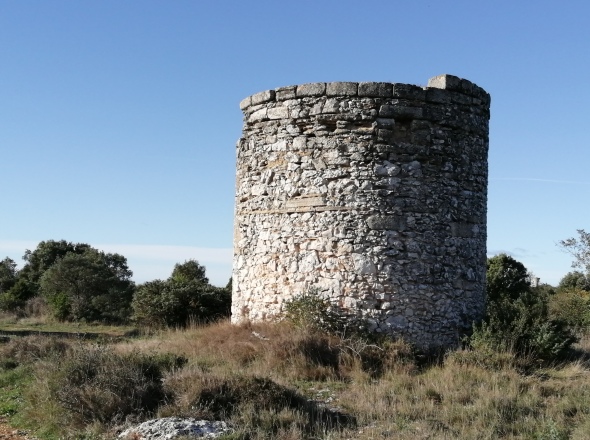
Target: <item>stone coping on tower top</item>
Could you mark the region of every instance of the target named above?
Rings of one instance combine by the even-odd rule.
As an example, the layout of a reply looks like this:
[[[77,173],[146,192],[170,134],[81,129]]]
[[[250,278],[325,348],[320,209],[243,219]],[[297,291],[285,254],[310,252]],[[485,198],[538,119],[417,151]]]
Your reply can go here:
[[[240,109],[245,110],[251,106],[272,102],[309,97],[325,96],[330,97],[361,97],[384,98],[395,98],[428,101],[427,90],[432,89],[438,89],[458,93],[475,98],[471,104],[486,106],[490,106],[490,95],[482,88],[468,80],[451,75],[443,74],[429,79],[426,87],[409,84],[382,82],[345,82],[311,83],[282,87],[272,90],[263,91],[247,97],[240,102]]]

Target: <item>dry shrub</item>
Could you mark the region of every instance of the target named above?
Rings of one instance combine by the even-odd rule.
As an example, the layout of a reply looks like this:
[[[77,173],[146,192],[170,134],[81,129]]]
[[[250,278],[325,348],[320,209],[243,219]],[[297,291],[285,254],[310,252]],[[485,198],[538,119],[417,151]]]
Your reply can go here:
[[[127,416],[140,416],[152,413],[167,397],[162,385],[163,371],[182,365],[183,360],[173,356],[151,356],[135,352],[124,354],[117,353],[108,347],[92,345],[78,345],[69,350],[65,356],[56,356],[37,363],[34,383],[31,390],[33,402],[48,401],[60,409],[61,416],[69,422],[70,427],[80,427],[96,422],[107,425],[121,420]]]
[[[15,367],[22,364],[30,364],[36,361],[55,355],[63,355],[70,347],[69,343],[54,337],[38,336],[27,336],[23,337],[17,337],[9,338],[7,343],[0,345],[0,368]]]
[[[158,352],[163,350],[185,356],[195,365],[219,373],[248,370],[253,375],[278,378],[282,380],[305,380],[318,381],[347,380],[358,375],[376,378],[391,370],[415,368],[413,351],[408,344],[387,338],[371,341],[357,336],[346,338],[307,327],[297,327],[287,322],[232,325],[226,321],[205,326],[196,326],[184,331],[175,330],[163,332],[158,336],[149,340],[140,340],[118,345],[118,349],[124,351],[140,350],[150,352]]]
[[[25,316],[30,317],[39,318],[43,317],[47,317],[51,314],[49,306],[45,298],[41,296],[36,296],[29,299],[26,303],[24,309]]]
[[[174,414],[202,418],[228,420],[244,431],[254,432],[263,427],[268,436],[269,431],[274,434],[285,427],[284,420],[296,421],[298,428],[307,432],[314,432],[318,429],[333,429],[339,427],[355,425],[355,418],[349,415],[335,410],[330,410],[304,396],[291,388],[283,386],[267,378],[251,376],[215,376],[194,368],[190,373],[181,370],[167,378],[165,387],[169,394],[175,396],[175,402],[160,411],[160,415]]]

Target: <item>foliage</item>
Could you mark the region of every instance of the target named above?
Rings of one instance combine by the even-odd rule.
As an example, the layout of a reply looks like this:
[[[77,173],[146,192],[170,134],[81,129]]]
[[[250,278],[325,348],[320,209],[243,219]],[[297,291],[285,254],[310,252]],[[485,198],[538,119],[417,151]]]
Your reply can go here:
[[[75,244],[64,240],[49,240],[47,241],[41,241],[33,251],[27,249],[23,257],[26,262],[19,274],[19,277],[24,278],[31,282],[36,293],[38,289],[38,283],[44,273],[59,259],[64,257],[69,253],[81,254],[90,249],[90,245],[82,243]]]
[[[231,292],[224,288],[219,288],[195,279],[189,280],[179,277],[175,279],[172,277],[165,281],[159,280],[144,283],[137,288],[132,302],[133,314],[133,319],[140,324],[159,327],[166,326],[184,326],[191,320],[202,322],[210,322],[229,316],[231,304]]]
[[[529,289],[530,285],[530,280],[527,270],[524,265],[513,258],[505,254],[500,254],[487,259],[486,286],[486,291],[489,300],[495,300],[502,296],[507,296],[513,299],[517,299],[521,294]]]
[[[558,287],[559,291],[576,289],[585,291],[590,292],[590,276],[585,275],[579,271],[573,271],[565,275],[560,281]]]
[[[169,357],[157,357],[134,352],[121,354],[108,347],[100,346],[86,346],[82,345],[71,349],[67,356],[54,357],[38,365],[38,381],[47,385],[36,392],[46,394],[37,398],[46,399],[58,405],[72,425],[79,427],[96,421],[107,424],[122,420],[125,416],[132,415],[150,414],[167,398],[162,385],[163,373],[173,365],[182,365],[182,362],[170,362]]]
[[[17,313],[17,315],[23,314],[27,301],[35,295],[35,291],[30,282],[20,277],[17,282],[7,291],[0,293],[0,310]]]
[[[576,339],[571,330],[564,321],[550,318],[548,306],[549,296],[543,289],[532,289],[528,283],[527,270],[521,263],[506,255],[502,254],[488,259],[488,292],[486,317],[482,323],[476,326],[470,340],[473,347],[481,349],[488,347],[495,350],[511,350],[519,354],[529,356],[541,360],[551,360],[566,353]]]
[[[196,260],[192,259],[188,260],[181,264],[177,263],[174,268],[172,273],[170,279],[176,282],[187,282],[194,281],[206,284],[210,283],[208,279],[205,275],[206,268],[200,264]]]
[[[29,365],[39,360],[54,356],[63,356],[69,348],[69,344],[65,341],[54,337],[36,336],[21,337],[11,338],[7,343],[0,345],[0,369],[8,363],[14,367]]]
[[[582,229],[577,230],[578,238],[570,238],[560,241],[559,244],[564,250],[572,255],[575,259],[571,266],[574,267],[583,268],[588,273],[590,273],[590,233]]]
[[[129,318],[134,285],[130,280],[132,273],[127,266],[125,258],[117,254],[108,254],[89,248],[80,254],[71,252],[60,258],[50,267],[46,270],[40,280],[41,293],[47,298],[55,316],[58,320],[122,322]]]
[[[16,264],[13,260],[8,257],[7,256],[4,260],[0,261],[0,294],[1,294],[9,290],[16,283],[17,279],[17,275]]]
[[[23,280],[19,280],[15,261],[7,257],[4,260],[0,261],[0,310],[4,311],[21,313],[24,308],[26,301],[30,296],[30,285]]]
[[[335,334],[343,334],[355,327],[355,320],[348,317],[340,310],[336,307],[326,298],[322,298],[318,290],[313,288],[300,295],[294,297],[285,303],[285,319],[300,327],[309,328]]]
[[[573,288],[567,289],[562,289],[556,294],[551,296],[548,303],[550,316],[554,319],[560,320],[577,333],[590,331],[590,291]]]

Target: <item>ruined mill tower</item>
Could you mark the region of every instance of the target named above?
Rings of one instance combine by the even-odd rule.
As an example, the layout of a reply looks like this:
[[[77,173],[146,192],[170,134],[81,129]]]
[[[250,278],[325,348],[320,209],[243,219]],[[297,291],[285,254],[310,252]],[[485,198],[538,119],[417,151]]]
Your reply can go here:
[[[431,78],[426,87],[398,83],[366,82],[313,83],[268,90],[246,98],[239,104],[244,113],[243,133],[237,147],[237,182],[235,209],[232,322],[265,320],[280,316],[288,299],[314,288],[348,313],[364,319],[374,331],[400,336],[423,348],[455,345],[463,331],[484,314],[485,286],[488,127],[490,96],[480,86],[454,76],[443,75]]]

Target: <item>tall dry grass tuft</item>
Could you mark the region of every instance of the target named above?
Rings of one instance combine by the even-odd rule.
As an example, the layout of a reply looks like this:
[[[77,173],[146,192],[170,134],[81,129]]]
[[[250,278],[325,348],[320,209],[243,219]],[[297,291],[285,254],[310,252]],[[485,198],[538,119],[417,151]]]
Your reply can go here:
[[[317,329],[296,327],[285,322],[268,324],[260,323],[237,326],[225,321],[205,326],[194,326],[186,330],[167,330],[153,337],[119,344],[116,349],[124,351],[137,350],[152,352],[163,352],[186,356],[191,365],[212,372],[238,374],[245,372],[260,376],[270,376],[280,381],[331,381],[348,380],[353,376],[375,378],[385,373],[399,369],[414,369],[412,348],[404,343],[385,340],[378,344],[358,338],[346,338],[321,332]]]

